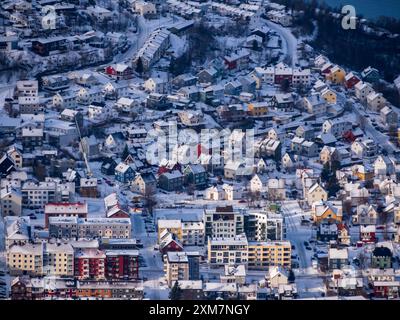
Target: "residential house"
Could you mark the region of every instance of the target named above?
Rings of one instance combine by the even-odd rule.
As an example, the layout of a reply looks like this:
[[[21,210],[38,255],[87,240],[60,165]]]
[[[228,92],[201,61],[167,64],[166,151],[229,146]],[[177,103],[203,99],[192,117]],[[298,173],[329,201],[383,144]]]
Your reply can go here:
[[[188,185],[193,185],[197,188],[203,188],[207,186],[208,175],[204,167],[199,164],[190,164],[185,167],[183,171],[185,183]]]
[[[380,110],[386,106],[387,102],[382,93],[381,93],[372,92],[367,95],[366,99],[369,110],[370,109],[375,112],[379,112]]]
[[[135,177],[135,173],[133,169],[128,165],[122,162],[115,167],[115,180],[124,184],[129,183],[133,181]]]
[[[306,197],[307,201],[310,206],[315,202],[320,201],[327,201],[328,193],[317,183],[316,183],[312,186],[311,186],[306,195]]]
[[[138,192],[142,194],[143,195],[150,195],[156,192],[157,185],[157,181],[155,177],[152,173],[148,172],[144,172],[146,173],[138,173],[135,178],[132,182],[131,187],[132,191]]]
[[[330,270],[337,269],[342,269],[349,265],[349,260],[348,249],[346,248],[340,248],[342,249],[334,248],[329,248],[328,255],[328,265]]]
[[[380,75],[378,70],[369,66],[361,72],[361,77],[363,81],[371,83],[375,83],[379,81],[380,79]]]
[[[161,174],[158,179],[158,183],[159,187],[167,191],[178,191],[182,190],[183,185],[184,181],[184,177],[178,170],[174,170],[176,171],[166,172]]]

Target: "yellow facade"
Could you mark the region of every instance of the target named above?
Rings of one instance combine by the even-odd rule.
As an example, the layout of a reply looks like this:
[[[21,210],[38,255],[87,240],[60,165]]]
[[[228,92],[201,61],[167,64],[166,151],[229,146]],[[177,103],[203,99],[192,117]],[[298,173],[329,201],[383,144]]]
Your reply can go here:
[[[27,245],[23,247],[15,246],[11,247],[7,255],[7,263],[11,274],[19,274],[26,273],[30,275],[43,275],[43,254],[41,250],[37,250],[32,246],[32,251],[25,247],[31,246]]]
[[[342,221],[342,217],[341,215],[337,215],[331,208],[328,208],[322,215],[318,216],[314,215],[314,220],[317,224],[318,223],[325,220],[329,220],[332,222],[338,222],[338,223]]]
[[[162,233],[166,230],[170,233],[174,234],[177,238],[181,242],[183,237],[182,226],[182,222],[179,220],[158,220],[158,239],[160,243],[160,237]]]
[[[260,106],[252,104],[248,104],[248,110],[251,116],[263,116],[267,115],[268,111],[268,108],[264,105]]]
[[[341,84],[344,83],[345,79],[346,73],[343,69],[339,68],[332,68],[331,72],[327,75],[328,80],[329,80],[333,83],[337,84]]]
[[[337,96],[336,93],[331,90],[326,90],[321,93],[321,94],[325,101],[330,104],[336,104],[337,100]]]
[[[48,262],[51,269],[50,271],[52,275],[61,276],[73,276],[74,274],[73,261],[74,258],[73,253],[68,253],[59,252],[55,253],[49,254],[49,258]]]
[[[290,268],[291,264],[291,245],[289,241],[281,241],[277,242],[249,242],[248,249],[248,269],[267,269],[271,266],[278,266]]]

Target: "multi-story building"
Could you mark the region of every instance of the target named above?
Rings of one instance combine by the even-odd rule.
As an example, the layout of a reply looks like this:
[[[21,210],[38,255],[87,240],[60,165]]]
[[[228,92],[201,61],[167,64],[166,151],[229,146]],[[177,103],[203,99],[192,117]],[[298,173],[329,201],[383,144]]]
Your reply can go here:
[[[182,237],[181,241],[183,245],[192,246],[203,246],[204,244],[204,223],[201,221],[182,221]]]
[[[234,237],[222,238],[208,238],[208,261],[211,266],[218,266],[239,264],[243,264],[247,265],[248,257],[248,242],[246,236],[243,234]]]
[[[8,216],[19,216],[21,215],[22,207],[22,196],[20,191],[12,186],[6,185],[5,187],[0,190],[0,212],[3,217]]]
[[[189,280],[189,262],[188,257],[186,252],[168,252],[164,259],[164,270],[168,286],[173,286],[176,281],[183,280]]]
[[[49,236],[59,238],[123,238],[127,239],[131,238],[131,222],[129,218],[89,218],[67,217],[49,217]]]
[[[89,279],[96,280],[100,280],[105,279],[105,275],[106,255],[104,252],[97,249],[80,249],[75,252],[74,271],[75,277],[81,280]]]
[[[19,275],[26,274],[34,276],[39,276],[43,275],[43,244],[32,244],[28,243],[22,246],[18,245],[11,246],[7,252],[7,263],[9,271],[11,275]]]
[[[81,203],[50,203],[46,204],[44,209],[45,215],[45,228],[48,228],[49,222],[49,217],[74,217],[87,218],[88,208],[87,203]]]
[[[137,67],[138,61],[141,61],[144,71],[148,70],[151,66],[161,58],[163,54],[170,44],[170,36],[171,32],[165,29],[161,28],[154,31],[148,38],[140,50],[138,51],[136,56],[133,61],[133,66]]]
[[[139,277],[139,250],[106,250],[105,253],[106,257],[105,268],[105,275],[107,279],[118,280],[137,280]]]
[[[225,207],[218,207],[214,209],[208,209],[204,210],[203,217],[203,221],[205,229],[205,234],[206,240],[208,237],[219,238],[231,238],[236,236],[244,232],[244,216],[243,212],[235,209],[231,206],[227,206]]]
[[[59,276],[74,276],[74,250],[71,244],[67,243],[55,243],[57,244],[46,243],[44,251],[44,274],[48,275]]]
[[[257,212],[249,212],[245,214],[245,226],[244,230],[248,239],[251,241],[282,240],[283,240],[286,232],[284,224],[284,219],[282,215],[277,213],[269,212]]]
[[[169,220],[167,219],[158,219],[158,238],[160,243],[161,234],[166,230],[171,233],[175,235],[180,242],[184,245],[195,246],[200,246],[204,244],[204,225],[202,221],[185,221],[174,219]]]
[[[255,242],[253,241],[248,243],[248,268],[255,269],[260,269],[264,270],[269,268],[271,266],[280,266],[289,268],[291,265],[291,243],[288,241],[271,241]]]
[[[5,249],[8,250],[11,246],[16,245],[20,246],[24,245],[30,241],[32,236],[30,222],[30,218],[27,216],[19,217],[9,216],[4,219],[5,243]]]
[[[33,209],[41,209],[48,203],[64,202],[68,202],[72,200],[75,192],[75,187],[74,183],[66,182],[68,183],[62,183],[55,180],[46,181],[37,183],[30,181],[28,181],[23,184],[21,189],[22,193],[22,203],[23,207]]]

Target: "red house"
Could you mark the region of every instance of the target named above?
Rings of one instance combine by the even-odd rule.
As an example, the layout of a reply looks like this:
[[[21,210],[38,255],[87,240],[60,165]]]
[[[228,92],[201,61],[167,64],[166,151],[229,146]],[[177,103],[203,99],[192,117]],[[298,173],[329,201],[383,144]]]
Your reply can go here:
[[[160,236],[160,251],[162,255],[166,254],[167,252],[174,251],[183,251],[183,246],[174,234],[170,233],[166,230],[164,230],[164,231]]]
[[[329,62],[325,64],[321,67],[321,73],[324,74],[329,74],[331,70],[333,67],[333,65]]]
[[[228,56],[224,56],[224,61],[225,65],[228,70],[238,69],[241,70],[247,67],[248,66],[250,54],[248,50],[242,49],[243,50],[236,51]]]
[[[130,216],[127,212],[120,208],[119,204],[116,205],[107,210],[107,215],[106,213],[107,218],[130,218]]]
[[[107,279],[112,280],[137,280],[139,277],[139,250],[108,250],[104,253],[106,254],[105,274]]]
[[[357,83],[361,81],[358,77],[357,77],[351,72],[345,76],[345,80],[344,85],[348,90],[353,89],[353,88]]]
[[[105,73],[110,76],[117,80],[130,79],[132,78],[133,74],[133,69],[127,65],[125,64],[115,64],[109,66],[105,68]]]
[[[105,264],[106,256],[104,252],[97,249],[91,249],[80,249],[75,253],[74,270],[75,277],[81,280],[89,279],[98,280],[105,279]]]
[[[376,229],[375,225],[371,225],[363,226],[361,224],[360,229],[360,240],[365,243],[375,243],[376,241]]]

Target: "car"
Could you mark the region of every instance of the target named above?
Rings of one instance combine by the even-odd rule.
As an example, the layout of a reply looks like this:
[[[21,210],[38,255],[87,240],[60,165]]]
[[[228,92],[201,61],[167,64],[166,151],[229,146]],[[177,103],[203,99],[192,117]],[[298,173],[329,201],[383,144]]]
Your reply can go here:
[[[296,248],[295,245],[292,245],[291,248],[293,250],[297,249]]]
[[[311,251],[313,249],[311,247],[307,246],[305,247],[307,251],[308,250]]]
[[[304,246],[307,246],[305,247],[309,246],[309,243],[307,241],[304,241]]]

